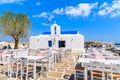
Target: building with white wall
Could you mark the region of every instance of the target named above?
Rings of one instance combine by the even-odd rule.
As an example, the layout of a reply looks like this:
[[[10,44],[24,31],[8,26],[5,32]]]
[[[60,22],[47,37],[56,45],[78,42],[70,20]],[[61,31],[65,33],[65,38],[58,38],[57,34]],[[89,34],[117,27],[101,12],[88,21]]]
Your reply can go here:
[[[50,48],[57,49],[62,48],[71,49],[72,52],[84,52],[84,36],[80,34],[79,35],[79,31],[61,31],[61,29],[59,25],[55,23],[52,25],[51,26],[51,31],[49,32],[45,32],[37,36],[31,36],[30,39],[30,48],[34,49],[39,48],[39,49],[43,48],[41,49],[46,48]]]

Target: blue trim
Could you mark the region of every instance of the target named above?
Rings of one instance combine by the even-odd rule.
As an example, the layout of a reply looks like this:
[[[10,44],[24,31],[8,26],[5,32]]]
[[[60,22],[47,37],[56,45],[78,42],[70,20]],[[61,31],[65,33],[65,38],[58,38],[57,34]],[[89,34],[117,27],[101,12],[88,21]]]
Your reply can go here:
[[[77,31],[62,31],[61,34],[77,34]],[[49,35],[52,33],[50,32],[44,32],[41,34]]]
[[[51,34],[51,32],[44,32],[41,34]]]
[[[77,34],[77,31],[62,31],[61,34]]]

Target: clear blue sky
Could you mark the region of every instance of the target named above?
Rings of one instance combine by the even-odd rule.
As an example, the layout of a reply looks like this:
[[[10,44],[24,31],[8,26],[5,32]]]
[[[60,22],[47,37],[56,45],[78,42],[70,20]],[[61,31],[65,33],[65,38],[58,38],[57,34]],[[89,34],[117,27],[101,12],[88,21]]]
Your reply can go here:
[[[26,13],[30,19],[32,24],[31,25],[31,31],[30,36],[38,35],[46,31],[50,31],[50,29],[49,25],[55,22],[53,21],[56,21],[61,27],[63,31],[74,30],[78,30],[82,34],[85,36],[85,40],[92,40],[103,41],[107,41],[120,42],[120,0],[0,0],[0,15],[3,11],[8,10],[12,10],[17,13],[17,12]],[[12,40],[12,38],[8,37],[4,37],[3,34],[0,38],[0,40]]]

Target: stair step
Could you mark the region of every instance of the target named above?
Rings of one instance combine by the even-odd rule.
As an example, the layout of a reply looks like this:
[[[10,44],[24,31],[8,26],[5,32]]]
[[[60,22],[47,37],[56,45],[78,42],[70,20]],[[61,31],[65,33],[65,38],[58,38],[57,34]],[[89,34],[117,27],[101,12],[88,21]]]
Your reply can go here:
[[[43,78],[40,78],[40,80],[56,80],[56,78],[45,77],[41,77]]]
[[[64,73],[56,72],[49,72],[48,75],[48,77],[61,78],[62,78],[62,74]]]
[[[65,73],[63,74],[67,74],[70,75],[75,71],[73,70],[65,70]]]

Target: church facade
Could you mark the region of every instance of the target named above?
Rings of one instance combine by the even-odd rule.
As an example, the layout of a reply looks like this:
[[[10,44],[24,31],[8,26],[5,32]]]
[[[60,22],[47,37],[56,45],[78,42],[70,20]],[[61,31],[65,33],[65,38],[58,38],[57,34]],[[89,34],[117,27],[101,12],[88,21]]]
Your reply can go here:
[[[30,48],[34,49],[38,49],[36,48],[40,49],[49,48],[58,49],[62,48],[71,49],[72,52],[84,52],[84,36],[81,34],[79,34],[79,31],[61,31],[61,29],[59,25],[55,23],[52,25],[51,26],[51,31],[49,32],[45,32],[37,36],[31,36],[30,39]]]

